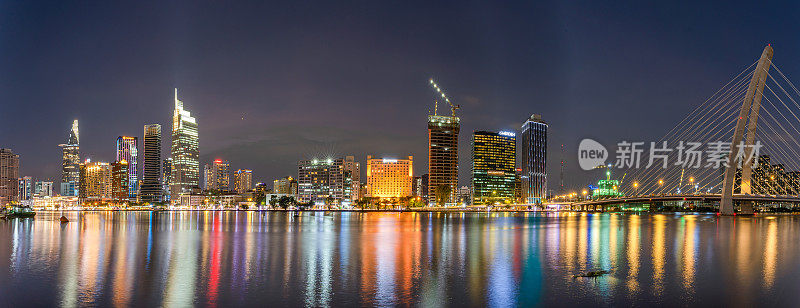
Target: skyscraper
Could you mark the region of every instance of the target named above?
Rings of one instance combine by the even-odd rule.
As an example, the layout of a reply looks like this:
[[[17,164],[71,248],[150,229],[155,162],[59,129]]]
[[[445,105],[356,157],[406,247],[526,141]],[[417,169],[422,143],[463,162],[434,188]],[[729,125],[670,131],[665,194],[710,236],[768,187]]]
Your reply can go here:
[[[25,176],[20,178],[18,182],[19,198],[17,199],[21,201],[24,200],[29,200],[33,199],[35,186],[33,178],[30,176]]]
[[[161,172],[161,125],[157,124],[144,125],[144,140],[143,149],[144,153],[143,164],[142,184],[140,190],[140,200],[143,202],[162,202],[162,184],[160,180]]]
[[[367,197],[390,198],[395,198],[412,196],[413,160],[413,156],[408,156],[408,159],[373,159],[372,156],[367,156],[367,160],[366,164],[367,170]]]
[[[354,156],[346,156],[343,162],[343,169],[350,173],[351,181],[351,198],[350,202],[353,203],[357,201],[361,197],[360,190],[360,163],[355,160]]]
[[[19,183],[18,179],[19,173],[19,155],[13,153],[11,149],[0,148],[0,206],[3,206],[13,202],[19,201]]]
[[[449,197],[445,199],[449,202],[455,202],[456,190],[458,175],[458,137],[460,129],[460,118],[453,116],[448,116],[428,115],[428,141],[429,149],[428,160],[429,190],[427,193],[431,199],[435,199],[437,189],[441,186],[447,186],[449,189]]]
[[[192,188],[199,186],[199,174],[200,176],[199,163],[198,126],[195,118],[191,116],[190,112],[184,109],[183,102],[178,99],[178,94],[177,89],[175,89],[173,123],[171,152],[172,160],[170,191],[172,202],[179,200],[178,196],[183,193],[190,193]]]
[[[210,166],[207,163],[204,167],[205,190],[225,191],[230,189],[230,165],[228,161],[219,159],[215,159]]]
[[[172,171],[172,159],[173,158],[169,157],[163,160],[162,167],[161,181],[162,187],[162,202],[170,202],[171,198],[170,192],[170,188]]]
[[[535,203],[540,203],[542,199],[546,198],[547,180],[546,162],[547,154],[547,133],[548,125],[542,119],[540,115],[534,113],[522,126],[522,132],[521,136],[522,142],[522,156],[521,161],[522,173],[521,177],[522,185],[522,195],[523,201],[530,204]]]
[[[112,198],[112,169],[110,164],[103,162],[91,162],[87,160],[87,162],[79,165],[79,199],[81,203],[94,200],[101,201]]]
[[[344,206],[349,206],[352,199],[352,176],[350,172],[344,169],[344,163],[345,159],[341,158],[336,159],[318,160],[317,159],[301,161],[298,164],[298,201],[302,203],[312,202],[314,205],[333,204],[338,204]]]
[[[129,200],[129,178],[129,164],[124,160],[112,163],[111,168],[111,182],[112,198],[116,202],[122,203]]]
[[[79,176],[79,167],[80,163],[79,150],[79,140],[78,121],[76,118],[73,122],[66,145],[62,144],[58,145],[62,148],[62,170],[61,187],[60,192],[62,196],[78,196]]]
[[[250,191],[252,188],[252,170],[244,169],[238,169],[234,174],[234,187],[236,192],[240,194]]]
[[[500,203],[510,203],[514,201],[516,150],[516,138],[514,132],[500,132],[474,131],[472,141],[472,186],[471,191],[473,195],[472,202],[477,205],[482,205]]]
[[[297,180],[290,176],[287,176],[273,181],[273,192],[276,194],[289,194],[293,195],[297,193],[297,186],[298,188]]]
[[[118,162],[127,161],[128,181],[127,180],[128,188],[128,196],[131,201],[135,201],[137,197],[139,185],[138,178],[137,158],[138,158],[138,137],[123,136],[119,136],[116,142],[116,161]]]

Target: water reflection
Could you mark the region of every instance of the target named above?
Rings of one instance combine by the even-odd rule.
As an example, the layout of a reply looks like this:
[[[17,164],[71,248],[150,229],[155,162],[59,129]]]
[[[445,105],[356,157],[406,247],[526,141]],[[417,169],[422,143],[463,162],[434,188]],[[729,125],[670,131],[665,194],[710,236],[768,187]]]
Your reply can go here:
[[[710,215],[647,215],[560,213],[537,214],[531,213],[336,213],[310,212],[295,216],[290,213],[189,211],[153,213],[118,213],[106,212],[66,213],[72,223],[61,225],[56,221],[60,213],[40,213],[35,220],[9,220],[0,224],[0,262],[5,270],[0,273],[0,302],[10,305],[56,306],[276,306],[333,306],[460,305],[483,306],[580,305],[719,305],[718,299],[729,305],[790,304],[780,298],[797,296],[782,291],[800,285],[800,277],[793,272],[799,265],[800,233],[797,216],[739,217],[733,218]],[[573,274],[593,269],[613,270],[611,275],[596,279],[573,279]]]

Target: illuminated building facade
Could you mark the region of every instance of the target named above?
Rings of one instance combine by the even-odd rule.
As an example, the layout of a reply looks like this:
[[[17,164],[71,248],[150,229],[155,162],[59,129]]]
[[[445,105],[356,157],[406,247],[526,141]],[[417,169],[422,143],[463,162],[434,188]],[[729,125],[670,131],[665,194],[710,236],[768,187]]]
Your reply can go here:
[[[474,131],[472,141],[472,182],[473,204],[480,205],[514,202],[516,154],[516,137],[514,132],[502,132]]]
[[[175,108],[173,116],[173,122],[171,152],[172,163],[171,173],[170,188],[171,200],[178,200],[178,196],[183,193],[186,194],[191,193],[193,188],[199,187],[199,178],[200,174],[199,165],[199,154],[198,125],[196,119],[192,117],[189,111],[184,109],[184,103],[178,99],[177,90],[175,88],[175,99],[174,97]]]
[[[91,162],[87,160],[85,164],[80,164],[79,171],[79,199],[81,203],[94,200],[102,200],[112,198],[112,170],[110,164],[103,162]]]
[[[237,193],[242,194],[247,192],[252,189],[252,170],[244,169],[238,169],[234,174],[234,188]]]
[[[162,202],[167,202],[167,203],[171,201],[170,189],[170,185],[172,176],[172,159],[173,158],[169,157],[163,160],[161,173],[162,197]]]
[[[112,163],[111,170],[111,195],[112,199],[116,202],[123,203],[129,201],[129,181],[130,177],[129,166],[128,162],[124,160]]]
[[[343,161],[343,166],[344,170],[350,174],[351,178],[351,186],[350,190],[351,194],[351,198],[350,202],[352,203],[356,202],[359,198],[363,197],[360,193],[360,163],[355,160],[354,156],[346,156]]]
[[[52,181],[38,181],[35,183],[34,194],[37,197],[50,197],[54,196],[54,192],[53,183]]]
[[[298,185],[297,180],[290,176],[287,176],[273,181],[273,192],[276,194],[281,194],[294,195],[297,193]]]
[[[116,142],[116,161],[119,162],[125,161],[128,165],[128,196],[131,201],[136,201],[139,189],[137,161],[138,159],[138,137],[123,136],[119,136]]]
[[[306,160],[298,162],[298,190],[297,194],[299,203],[311,203],[316,206],[325,205],[336,205],[349,206],[352,199],[352,177],[349,171],[344,169],[344,158],[337,159],[317,160]]]
[[[522,183],[522,195],[523,201],[529,204],[538,204],[546,197],[547,185],[547,173],[546,169],[547,147],[547,135],[548,125],[542,119],[540,115],[535,114],[526,120],[522,127],[521,139],[522,143],[522,153],[521,157],[522,171],[521,179]]]
[[[228,161],[219,159],[215,159],[211,165],[206,164],[204,167],[204,173],[205,189],[211,191],[226,191],[230,189],[230,165]]]
[[[143,164],[142,181],[139,195],[140,201],[149,203],[162,201],[161,164],[161,125],[157,124],[144,125],[143,150]]]
[[[408,156],[408,159],[378,159],[368,155],[366,164],[367,184],[367,197],[390,198],[395,198],[412,196],[413,160],[413,156]]]
[[[19,183],[18,179],[19,175],[19,155],[13,153],[11,149],[0,148],[0,206],[19,201]]]
[[[458,174],[458,137],[460,129],[460,118],[452,116],[446,116],[428,115],[428,139],[429,143],[428,164],[428,173],[429,177],[428,196],[434,195],[437,187],[444,185],[449,186],[450,190],[450,195],[449,202],[455,202]]]
[[[78,196],[79,176],[79,167],[80,163],[79,152],[79,141],[78,120],[74,120],[68,138],[67,143],[59,145],[62,149],[62,173],[60,194],[63,196]]]
[[[31,200],[34,195],[34,179],[30,176],[24,176],[18,180],[19,201],[27,200]]]

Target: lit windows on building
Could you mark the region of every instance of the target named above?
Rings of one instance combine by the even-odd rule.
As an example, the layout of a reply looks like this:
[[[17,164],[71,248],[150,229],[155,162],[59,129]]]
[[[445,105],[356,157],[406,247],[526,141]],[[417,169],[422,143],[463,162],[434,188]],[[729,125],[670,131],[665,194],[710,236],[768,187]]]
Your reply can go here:
[[[171,166],[170,193],[172,202],[177,202],[180,194],[190,194],[193,188],[199,187],[200,172],[199,168],[198,125],[195,118],[191,116],[190,112],[184,108],[183,102],[178,99],[177,89],[175,89],[175,109],[173,115],[171,154],[172,161]]]
[[[455,202],[458,177],[458,137],[460,129],[460,121],[459,117],[428,115],[428,141],[429,146],[428,167],[428,195],[431,197],[438,186],[445,185],[450,187],[450,195],[449,202]]]
[[[542,119],[540,115],[535,114],[526,120],[522,127],[521,140],[522,144],[521,151],[521,164],[522,172],[521,176],[522,186],[522,197],[524,202],[531,204],[541,203],[542,199],[546,198],[547,184],[546,157],[547,159],[547,137],[548,125]]]
[[[62,173],[60,194],[63,196],[78,196],[79,176],[79,167],[80,163],[79,152],[79,141],[78,120],[74,120],[72,125],[67,143],[58,145],[62,148]]]
[[[116,142],[116,161],[119,162],[125,161],[128,165],[128,198],[132,201],[136,200],[138,193],[138,170],[137,166],[138,154],[138,137],[123,136],[119,136]]]
[[[508,204],[514,202],[516,153],[516,135],[512,132],[499,132],[477,131],[473,133],[472,144],[472,202],[477,205],[498,204]]]
[[[244,169],[238,169],[234,174],[234,189],[238,194],[242,194],[251,190],[252,188],[252,170]]]
[[[227,160],[217,159],[212,162],[211,166],[207,164],[204,167],[204,177],[205,189],[209,191],[226,191],[230,190],[230,164]]]
[[[129,170],[130,166],[127,161],[123,160],[112,164],[111,169],[112,192],[111,196],[114,201],[118,203],[126,203],[129,199],[129,174]]]
[[[297,194],[299,203],[311,203],[316,206],[331,205],[338,205],[346,207],[351,205],[353,193],[352,173],[344,168],[345,158],[319,160],[315,159],[302,161],[298,162],[298,190]]]
[[[388,198],[396,198],[412,196],[413,160],[413,156],[408,156],[408,159],[388,159],[384,158],[380,159],[367,156],[367,197]]]
[[[157,124],[144,125],[143,150],[144,155],[143,163],[142,183],[140,189],[139,197],[142,202],[161,202],[163,197],[162,194],[161,169],[161,125]]]
[[[81,203],[99,200],[99,201],[111,199],[112,197],[112,169],[110,163],[100,162],[91,162],[87,160],[87,162],[80,165],[79,172],[79,199]]]

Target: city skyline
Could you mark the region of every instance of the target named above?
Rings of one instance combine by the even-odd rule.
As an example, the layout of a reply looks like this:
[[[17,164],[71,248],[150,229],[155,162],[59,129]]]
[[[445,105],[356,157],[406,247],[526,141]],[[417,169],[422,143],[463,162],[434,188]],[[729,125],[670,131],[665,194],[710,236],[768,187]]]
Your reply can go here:
[[[571,155],[581,138],[592,137],[608,144],[618,141],[604,136],[619,136],[632,139],[651,139],[675,124],[672,120],[648,121],[637,115],[650,113],[648,106],[657,104],[664,119],[679,119],[690,107],[699,104],[752,57],[768,40],[791,55],[800,48],[784,30],[765,36],[761,30],[775,28],[780,18],[768,19],[749,12],[726,9],[727,18],[745,17],[759,28],[735,25],[740,37],[719,36],[723,17],[699,17],[665,3],[645,8],[636,5],[597,11],[597,4],[513,4],[496,10],[496,16],[461,17],[448,23],[431,18],[420,21],[410,13],[435,16],[450,10],[461,14],[483,8],[478,4],[417,4],[402,8],[389,18],[387,4],[369,4],[364,9],[373,14],[357,14],[351,22],[341,24],[324,16],[329,12],[342,14],[344,9],[322,4],[295,21],[300,13],[290,5],[274,22],[298,27],[273,27],[248,11],[263,11],[258,4],[234,4],[228,16],[201,16],[182,3],[150,12],[146,4],[129,9],[147,14],[129,14],[114,3],[92,8],[71,3],[57,12],[22,3],[5,12],[25,12],[46,21],[34,26],[29,21],[8,17],[9,29],[22,29],[19,33],[0,32],[1,46],[16,46],[14,50],[3,50],[9,57],[1,63],[15,79],[7,83],[26,86],[4,92],[1,97],[12,108],[0,117],[10,127],[0,132],[3,145],[24,157],[20,174],[58,181],[61,168],[54,145],[66,142],[65,125],[77,118],[82,124],[81,156],[110,161],[113,155],[107,141],[121,135],[139,136],[143,124],[154,123],[170,128],[170,89],[179,87],[201,125],[201,162],[221,157],[232,162],[232,168],[253,168],[257,182],[294,174],[293,165],[298,159],[356,154],[360,161],[368,153],[383,157],[410,155],[425,158],[426,144],[420,141],[420,127],[411,123],[430,113],[433,102],[426,80],[433,76],[446,87],[453,101],[464,106],[459,112],[464,124],[458,143],[467,147],[470,132],[478,130],[519,130],[519,112],[539,114],[556,125],[550,138],[549,161],[557,163],[560,143]],[[31,40],[65,23],[84,25],[90,29],[72,45],[68,37],[47,37],[46,43],[66,47],[46,56],[35,51],[43,48]],[[598,178],[599,174],[579,171],[572,155],[565,156],[565,188],[574,188]],[[558,164],[548,164],[549,187],[558,187]],[[492,26],[454,36],[448,34],[476,23]],[[333,36],[327,29],[335,24],[346,29],[344,37]],[[130,41],[122,40],[118,32],[147,33]],[[686,25],[661,26],[677,14]],[[393,27],[421,34],[413,39],[400,35]],[[31,119],[46,119],[37,123],[36,135],[27,132]],[[419,159],[413,172],[423,174],[428,162]],[[99,27],[105,15],[114,17],[113,27]],[[459,186],[469,184],[469,172],[459,172]],[[462,171],[470,162],[464,150],[458,159]],[[121,117],[111,117],[118,106],[131,106]],[[787,62],[786,73],[795,76],[800,67]],[[121,67],[96,61],[110,55]],[[398,116],[378,119],[367,115],[394,112]],[[285,49],[271,49],[273,40],[285,41]],[[87,47],[101,45],[88,56],[81,56]],[[220,4],[196,4],[212,11]],[[388,27],[377,16],[387,17],[394,26]],[[529,32],[532,19],[543,23]],[[539,19],[517,13],[535,11]],[[555,15],[566,22],[560,25],[552,22]],[[156,25],[163,25],[171,31],[156,31]],[[363,52],[364,46],[378,46],[370,52]],[[48,68],[67,63],[54,73]],[[163,144],[162,153],[168,153],[169,145]],[[326,58],[310,51],[319,49]],[[32,112],[30,106],[45,106]],[[655,33],[659,41],[644,33]],[[74,82],[61,82],[79,76]]]

